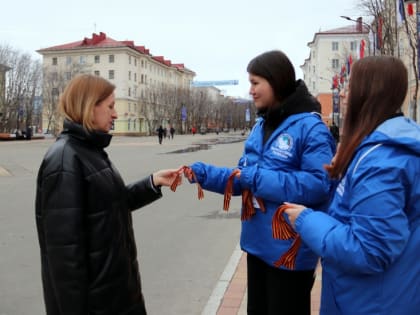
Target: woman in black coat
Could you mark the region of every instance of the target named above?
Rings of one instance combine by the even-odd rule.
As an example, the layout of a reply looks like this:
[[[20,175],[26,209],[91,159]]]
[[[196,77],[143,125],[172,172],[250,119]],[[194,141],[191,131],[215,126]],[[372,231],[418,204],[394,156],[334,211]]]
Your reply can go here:
[[[60,99],[60,108],[65,116],[63,130],[57,140],[47,152],[42,162],[37,179],[36,204],[36,219],[41,255],[42,277],[47,315],[85,315],[89,314],[102,315],[141,315],[146,314],[137,259],[131,212],[156,200],[162,196],[161,185],[168,186],[175,180],[177,170],[162,170],[129,185],[125,185],[122,178],[109,159],[104,149],[109,145],[112,136],[108,133],[117,117],[115,106],[114,85],[101,77],[90,75],[81,75],[76,77],[69,83]]]

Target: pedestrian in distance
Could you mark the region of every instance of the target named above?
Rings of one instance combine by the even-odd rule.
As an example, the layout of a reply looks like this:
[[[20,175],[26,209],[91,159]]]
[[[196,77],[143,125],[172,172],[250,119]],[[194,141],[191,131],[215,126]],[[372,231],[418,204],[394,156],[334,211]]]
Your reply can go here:
[[[170,134],[172,140],[174,137],[175,129],[172,125],[170,128]]]
[[[43,290],[47,315],[87,314],[110,315],[125,314],[146,315],[145,303],[142,292],[132,221],[132,211],[144,206],[162,197],[161,186],[169,186],[177,176],[176,170],[161,170],[129,185],[126,185],[104,150],[110,143],[112,137],[109,133],[113,122],[117,117],[115,107],[114,85],[98,76],[84,74],[77,76],[70,81],[60,98],[60,108],[64,115],[63,129],[56,141],[49,149],[43,160],[38,173],[36,193],[36,220],[40,249]]]
[[[332,135],[336,142],[337,143],[339,143],[340,139],[339,129],[337,125],[336,125],[334,121],[333,121],[329,129],[330,129],[330,131]]]
[[[339,182],[327,212],[314,211],[312,206],[293,204],[287,205],[286,213],[304,242],[322,258],[322,291],[320,314],[336,315],[367,315],[376,314],[381,315],[394,314],[417,315],[420,309],[420,253],[420,126],[402,115],[401,108],[408,92],[408,71],[401,60],[391,56],[371,56],[359,60],[353,64],[350,77],[346,111],[340,147],[332,165],[326,166],[330,176]]]
[[[165,132],[164,128],[160,125],[158,129],[156,131],[158,135],[158,140],[159,144],[162,144],[162,142]]]
[[[282,51],[269,51],[255,57],[250,61],[247,68],[250,84],[250,92],[259,116],[244,145],[244,151],[236,167],[221,167],[201,162],[195,162],[190,166],[202,188],[214,192],[224,194],[229,178],[235,173],[232,184],[232,194],[245,198],[251,193],[255,213],[246,214],[248,207],[243,203],[241,216],[243,217],[240,241],[241,249],[247,253],[247,270],[248,286],[247,311],[249,315],[266,315],[283,314],[310,315],[310,295],[314,280],[314,274],[318,258],[304,243],[297,252],[295,266],[288,267],[278,262],[279,258],[288,253],[292,245],[292,240],[274,239],[272,225],[276,210],[287,200],[306,202],[314,206],[321,206],[328,202],[330,195],[330,183],[327,172],[323,168],[324,164],[330,163],[335,150],[335,142],[320,115],[320,104],[308,91],[304,81],[295,79],[295,70],[288,57]],[[190,182],[195,181],[189,176]]]

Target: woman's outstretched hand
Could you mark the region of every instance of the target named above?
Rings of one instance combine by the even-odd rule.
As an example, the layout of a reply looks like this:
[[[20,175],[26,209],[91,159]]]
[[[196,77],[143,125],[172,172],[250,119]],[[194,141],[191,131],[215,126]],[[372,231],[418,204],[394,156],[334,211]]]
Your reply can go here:
[[[178,176],[178,175],[183,172],[178,169],[163,169],[165,170],[160,170],[154,173],[153,174],[153,183],[157,186],[171,186],[176,178],[178,177],[180,178],[177,182],[177,185],[181,185],[182,181],[180,176]]]

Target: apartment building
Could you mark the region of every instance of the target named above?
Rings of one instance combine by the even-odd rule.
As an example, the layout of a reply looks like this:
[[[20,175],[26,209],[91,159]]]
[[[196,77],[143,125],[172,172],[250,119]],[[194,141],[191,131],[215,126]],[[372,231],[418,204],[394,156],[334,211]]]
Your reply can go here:
[[[0,131],[3,127],[3,121],[4,117],[3,116],[5,111],[4,107],[6,88],[6,72],[10,70],[11,68],[5,65],[1,64],[0,65]]]
[[[11,68],[5,65],[1,64],[0,65],[0,101],[2,106],[3,104],[4,97],[5,95],[6,77],[6,72],[10,70]]]
[[[352,25],[348,26],[315,33],[312,41],[307,44],[310,49],[309,57],[304,62],[301,68],[304,75],[304,79],[310,92],[318,99],[322,106],[322,112],[323,120],[329,125],[334,121],[340,127],[344,109],[340,106],[338,94],[347,82],[349,70],[354,61],[365,55],[373,54],[375,47],[373,38],[368,25],[362,22],[360,17],[357,22]]]
[[[43,88],[43,104],[44,108],[43,127],[51,124],[51,118],[55,117],[56,105],[59,95],[69,80],[78,73],[89,73],[104,77],[116,85],[116,108],[119,118],[115,121],[113,134],[147,134],[151,127],[150,120],[165,125],[168,118],[165,112],[165,102],[162,97],[156,98],[157,90],[160,93],[188,89],[195,75],[194,71],[187,68],[181,63],[173,63],[162,56],[153,56],[145,46],[136,45],[133,41],[126,40],[122,41],[114,40],[102,32],[98,34],[94,33],[91,38],[85,38],[79,41],[58,45],[36,51],[43,56],[44,77]],[[159,107],[159,117],[150,117],[151,110],[144,110],[148,107]],[[158,119],[164,121],[154,121]]]

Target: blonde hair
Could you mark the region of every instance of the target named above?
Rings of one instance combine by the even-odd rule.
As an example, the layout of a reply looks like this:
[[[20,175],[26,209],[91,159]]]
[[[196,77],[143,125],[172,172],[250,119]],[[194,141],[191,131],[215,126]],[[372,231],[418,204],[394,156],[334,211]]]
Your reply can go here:
[[[80,124],[88,130],[94,130],[93,121],[93,108],[113,93],[115,89],[115,85],[103,78],[95,75],[87,74],[80,74],[75,77],[69,82],[60,98],[59,104],[59,108],[65,118],[73,122]]]

